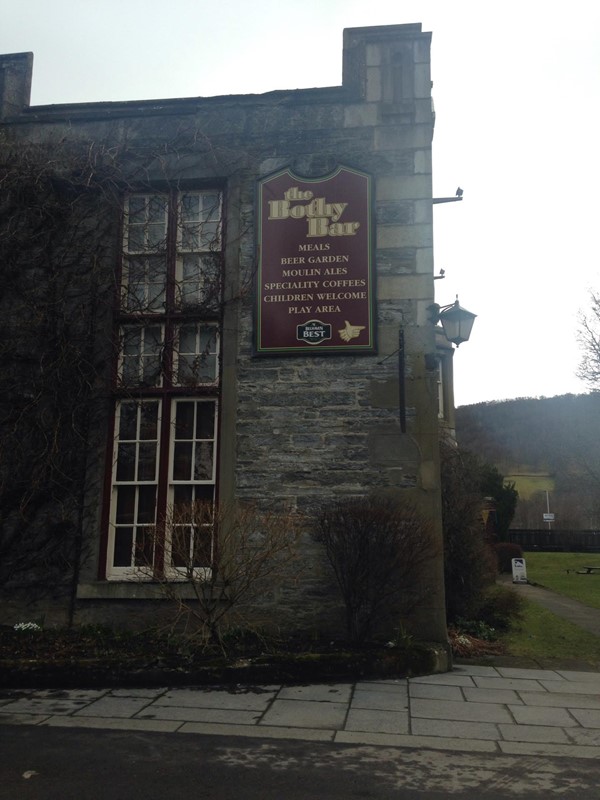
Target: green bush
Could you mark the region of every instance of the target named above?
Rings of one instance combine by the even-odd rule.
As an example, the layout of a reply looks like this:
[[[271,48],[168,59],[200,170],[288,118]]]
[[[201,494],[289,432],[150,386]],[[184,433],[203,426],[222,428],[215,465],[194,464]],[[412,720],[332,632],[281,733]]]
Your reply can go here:
[[[490,626],[486,623],[480,620],[467,620],[459,618],[455,621],[456,629],[461,633],[465,633],[478,639],[485,641],[495,641],[497,637],[496,629]]]
[[[512,558],[523,558],[523,552],[521,546],[515,543],[499,542],[494,545],[494,549],[496,554],[499,572],[511,574],[512,572]]]
[[[513,623],[521,619],[524,612],[525,604],[525,599],[511,588],[496,585],[488,589],[483,595],[478,614],[478,620],[499,631],[507,631]]]

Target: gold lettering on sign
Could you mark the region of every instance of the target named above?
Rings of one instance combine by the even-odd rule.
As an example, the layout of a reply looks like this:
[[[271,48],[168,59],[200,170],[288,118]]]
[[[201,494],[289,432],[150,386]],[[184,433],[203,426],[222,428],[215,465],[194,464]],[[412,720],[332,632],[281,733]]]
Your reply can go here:
[[[303,191],[296,187],[291,187],[284,192],[283,199],[268,201],[269,211],[268,220],[305,219],[308,227],[307,238],[318,238],[328,236],[334,237],[343,236],[354,236],[361,225],[358,221],[340,221],[348,204],[343,202],[327,202],[325,197],[314,198],[313,193],[309,191]],[[306,245],[299,248],[308,250],[325,249],[329,248]],[[286,259],[286,263],[303,263],[291,259]],[[299,203],[306,200],[310,201],[304,205]]]

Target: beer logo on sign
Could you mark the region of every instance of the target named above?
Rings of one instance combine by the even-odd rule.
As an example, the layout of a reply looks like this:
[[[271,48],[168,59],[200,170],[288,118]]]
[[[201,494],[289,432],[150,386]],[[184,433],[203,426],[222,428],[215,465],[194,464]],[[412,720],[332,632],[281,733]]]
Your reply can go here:
[[[332,330],[331,325],[322,322],[318,320],[311,320],[303,324],[297,326],[297,339],[307,344],[316,345],[331,339],[331,334]]]

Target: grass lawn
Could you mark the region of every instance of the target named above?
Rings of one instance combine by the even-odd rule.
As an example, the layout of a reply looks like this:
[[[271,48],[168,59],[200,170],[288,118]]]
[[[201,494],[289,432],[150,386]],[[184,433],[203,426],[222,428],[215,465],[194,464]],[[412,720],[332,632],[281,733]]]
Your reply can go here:
[[[509,655],[538,659],[561,658],[566,659],[575,658],[596,667],[600,666],[600,638],[593,635],[551,613],[535,603],[527,600],[522,621],[515,624],[514,628],[501,639]]]
[[[577,574],[576,570],[580,569],[585,565],[600,565],[600,554],[578,553],[559,553],[525,552],[524,556],[526,561],[527,575],[529,581],[540,585],[559,593],[575,599],[591,607],[600,609],[600,573],[585,575]]]

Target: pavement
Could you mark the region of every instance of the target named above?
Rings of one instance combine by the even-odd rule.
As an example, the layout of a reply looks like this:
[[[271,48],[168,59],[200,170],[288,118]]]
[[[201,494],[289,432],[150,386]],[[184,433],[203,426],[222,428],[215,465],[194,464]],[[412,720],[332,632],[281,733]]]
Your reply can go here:
[[[491,664],[457,663],[451,672],[418,677],[324,684],[211,687],[0,690],[0,724],[183,734],[198,734],[395,747],[533,756],[537,755],[591,759],[600,758],[600,673],[573,660],[551,665],[525,665],[500,657]],[[600,635],[600,612],[536,586],[514,584],[515,589],[576,624]]]
[[[0,694],[0,724],[183,734],[200,734],[364,745],[518,755],[537,755],[592,759],[600,758],[600,673],[568,670],[530,669],[460,664],[448,673],[410,678],[292,686],[186,687],[5,691]]]

